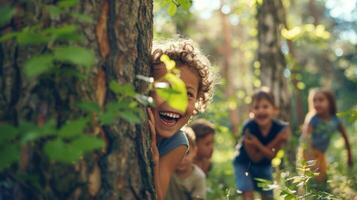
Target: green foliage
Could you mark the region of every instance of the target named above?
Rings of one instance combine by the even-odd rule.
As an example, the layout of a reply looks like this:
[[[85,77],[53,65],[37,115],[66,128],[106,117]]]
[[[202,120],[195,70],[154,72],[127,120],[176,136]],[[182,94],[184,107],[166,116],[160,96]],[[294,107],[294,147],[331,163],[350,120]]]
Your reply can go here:
[[[60,124],[54,119],[49,119],[42,125],[21,119],[17,126],[4,123],[0,124],[0,171],[1,171],[19,162],[21,148],[27,145],[38,145],[40,140],[44,148],[41,148],[51,161],[72,164],[82,158],[85,154],[104,147],[104,141],[96,136],[94,124],[111,125],[116,119],[121,118],[130,123],[139,123],[143,115],[136,100],[138,95],[132,85],[128,84],[120,85],[114,81],[110,83],[110,88],[115,95],[117,99],[100,108],[98,104],[93,102],[86,102],[74,103],[83,111],[72,115],[72,118]],[[50,74],[58,76],[70,75],[79,78],[83,77],[83,69],[95,66],[95,55],[92,50],[80,46],[82,35],[79,31],[80,29],[76,23],[69,24],[53,23],[49,26],[40,20],[38,24],[29,25],[15,32],[8,32],[0,36],[0,42],[15,41],[17,45],[24,47],[41,47],[41,54],[31,55],[24,63],[23,73],[27,76],[23,78],[31,78],[32,83],[44,78],[51,78],[51,76],[42,76]],[[37,5],[39,9],[43,9],[42,13],[47,13],[52,21],[60,21],[62,16],[70,17],[74,22],[89,23],[93,22],[92,17],[78,13],[69,11],[73,6],[77,5],[78,1],[72,0],[59,1],[54,5]],[[15,13],[13,8],[5,6],[0,8],[2,14],[0,18],[0,25],[7,23]],[[89,78],[84,74],[85,78]]]
[[[346,111],[337,113],[338,117],[344,118],[345,119],[350,123],[357,121],[357,109],[353,109]]]
[[[1,12],[0,21],[0,27],[1,27],[10,21],[12,17],[14,14],[14,10],[10,5],[6,4],[0,7],[0,14]]]
[[[181,7],[185,10],[189,10],[192,5],[192,0],[160,0],[159,3],[161,7],[166,9],[167,13],[171,16],[174,16],[176,14],[177,10],[177,8]]]
[[[289,30],[285,29],[283,29],[281,33],[283,37],[289,40],[296,40],[304,38],[305,39],[316,40],[314,41],[320,40],[324,41],[329,39],[330,37],[330,33],[327,31],[325,26],[323,25],[318,25],[316,26],[312,24],[305,24],[301,26],[296,26]]]

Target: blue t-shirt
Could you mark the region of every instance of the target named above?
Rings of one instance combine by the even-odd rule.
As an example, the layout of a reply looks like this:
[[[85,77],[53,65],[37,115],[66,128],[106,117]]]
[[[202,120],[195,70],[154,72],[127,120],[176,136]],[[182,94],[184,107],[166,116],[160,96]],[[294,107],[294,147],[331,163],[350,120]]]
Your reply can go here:
[[[310,120],[309,124],[310,124],[313,129],[312,132],[312,146],[316,149],[322,152],[326,152],[326,151],[328,147],[332,136],[338,129],[341,123],[340,119],[336,116],[334,116],[328,120],[327,121],[322,119],[316,115],[314,115]]]
[[[179,131],[169,138],[163,138],[159,141],[157,145],[158,147],[160,157],[173,150],[181,145],[189,146],[189,143],[187,138],[183,131],[179,130]]]
[[[287,123],[281,122],[283,121],[274,120],[272,121],[272,125],[267,135],[265,137],[262,133],[259,126],[255,121],[256,120],[252,119],[247,121],[243,127],[242,134],[242,135],[244,139],[244,135],[249,129],[250,134],[254,135],[263,145],[267,145],[268,144],[275,139],[278,134],[287,126]],[[243,145],[243,140],[242,140],[236,145],[237,153],[238,153],[235,159],[236,162],[241,163],[245,163],[252,162],[252,164],[259,165],[263,165],[270,166],[271,164],[271,160],[265,157],[261,160],[257,162],[253,162],[248,155]]]

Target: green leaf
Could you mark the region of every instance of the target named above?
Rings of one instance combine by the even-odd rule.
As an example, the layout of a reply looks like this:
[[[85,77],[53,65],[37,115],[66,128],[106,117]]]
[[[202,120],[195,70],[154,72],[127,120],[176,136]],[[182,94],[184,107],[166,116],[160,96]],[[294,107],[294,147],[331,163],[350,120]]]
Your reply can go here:
[[[49,54],[41,54],[43,55],[38,55],[33,57],[26,61],[25,66],[25,74],[30,77],[34,77],[51,70],[53,67],[53,59],[54,59],[53,55]]]
[[[54,53],[55,57],[56,60],[64,62],[69,62],[78,65],[82,66],[89,67],[94,65],[94,60],[95,56],[93,52],[93,51],[81,47],[71,46],[67,46],[63,47],[58,47],[54,49]]]
[[[79,103],[79,108],[84,111],[89,112],[99,113],[100,112],[100,108],[97,103],[93,102],[83,102]]]
[[[174,69],[176,65],[175,61],[170,59],[169,56],[165,55],[167,54],[162,54],[164,55],[161,55],[160,60],[162,62],[165,64],[167,71],[169,71],[169,72]]]
[[[9,124],[0,124],[0,146],[1,146],[8,143],[12,140],[16,138],[18,134],[18,130],[13,126]]]
[[[7,4],[5,5],[0,6],[0,14],[1,12],[0,19],[0,27],[1,27],[10,21],[12,17],[15,13],[15,9],[11,8],[10,5]]]
[[[57,138],[57,139],[47,142],[44,147],[44,151],[46,154],[50,159],[50,160],[57,161],[65,163],[73,164],[73,163],[81,158],[81,151],[68,144],[64,143],[61,139]]]
[[[8,33],[0,37],[0,42],[3,42],[17,37],[18,33],[19,32],[12,32]]]
[[[102,126],[103,125],[109,125],[113,123],[117,116],[117,114],[113,111],[107,111],[105,112],[100,114],[99,116],[99,120]]]
[[[19,45],[30,45],[47,44],[51,39],[51,38],[39,32],[35,32],[34,30],[24,29],[24,30],[18,33],[16,38]]]
[[[167,10],[167,11],[170,16],[174,16],[176,14],[177,8],[176,4],[172,2],[170,2],[168,7]]]
[[[178,1],[181,6],[186,10],[188,11],[192,5],[192,0],[180,0]]]
[[[58,133],[59,137],[62,138],[72,138],[76,136],[80,135],[83,133],[87,123],[88,123],[88,119],[86,118],[79,118],[79,119],[72,121],[67,121],[67,123],[63,126],[61,128]]]
[[[156,88],[156,90],[159,96],[168,103],[171,107],[180,111],[183,112],[186,110],[188,103],[187,93],[185,84],[180,78],[175,75],[171,73],[167,73],[166,75],[165,73],[164,79],[168,81],[171,87],[171,90],[170,90],[163,88]]]
[[[129,110],[121,112],[118,113],[121,118],[132,124],[136,124],[140,122],[141,122],[140,113],[136,112],[135,112],[132,110]]]
[[[83,14],[78,13],[74,12],[76,13],[71,13],[71,16],[78,20],[79,22],[91,24],[92,23],[94,23],[94,21],[91,16]]]
[[[78,1],[76,0],[60,0],[58,4],[59,7],[64,8],[69,8],[74,6],[78,4]]]
[[[49,14],[52,20],[53,19],[58,19],[61,13],[62,13],[62,9],[56,6],[52,5],[48,5],[47,4],[46,9]]]
[[[41,127],[34,126],[33,124],[29,123],[25,124],[25,126],[21,127],[22,132],[23,136],[22,135],[21,142],[22,144],[33,141],[40,138],[45,137],[52,135],[55,135],[56,131],[55,122],[54,120],[49,120]],[[30,129],[23,129],[27,127]]]
[[[122,94],[120,95],[125,96],[134,97],[136,94],[134,86],[128,83],[122,85],[115,81],[111,81],[109,85],[109,87],[113,92],[117,94]]]
[[[70,145],[79,151],[83,154],[93,150],[103,148],[104,146],[104,141],[101,139],[97,137],[89,135],[81,135],[81,136],[77,138],[70,143]]]
[[[0,171],[3,170],[8,167],[12,164],[18,161],[20,156],[20,149],[18,145],[14,144],[9,144],[5,145],[1,145],[0,148]]]
[[[79,34],[77,32],[77,27],[74,25],[62,25],[64,26],[56,27],[51,27],[46,29],[42,31],[42,34],[47,36],[53,40],[62,39],[67,41],[70,40],[75,41],[80,39],[81,38]]]

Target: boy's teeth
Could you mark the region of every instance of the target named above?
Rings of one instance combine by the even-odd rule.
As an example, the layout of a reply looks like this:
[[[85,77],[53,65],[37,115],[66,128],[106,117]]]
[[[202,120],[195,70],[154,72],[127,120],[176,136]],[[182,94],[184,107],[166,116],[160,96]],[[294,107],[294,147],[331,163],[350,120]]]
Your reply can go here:
[[[173,118],[179,118],[180,116],[178,114],[166,112],[160,112],[161,115],[167,116]]]

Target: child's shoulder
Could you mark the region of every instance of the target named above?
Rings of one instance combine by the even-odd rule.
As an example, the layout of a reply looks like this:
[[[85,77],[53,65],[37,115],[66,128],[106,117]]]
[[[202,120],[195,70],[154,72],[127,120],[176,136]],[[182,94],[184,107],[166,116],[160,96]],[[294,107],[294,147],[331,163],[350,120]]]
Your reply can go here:
[[[250,118],[246,120],[243,124],[243,129],[253,127],[251,126],[256,126],[257,125],[254,119]]]
[[[188,140],[186,136],[182,130],[179,130],[179,131],[169,138],[163,138],[158,144],[158,148],[160,156],[162,156],[174,149],[181,145],[189,146],[189,144]]]

